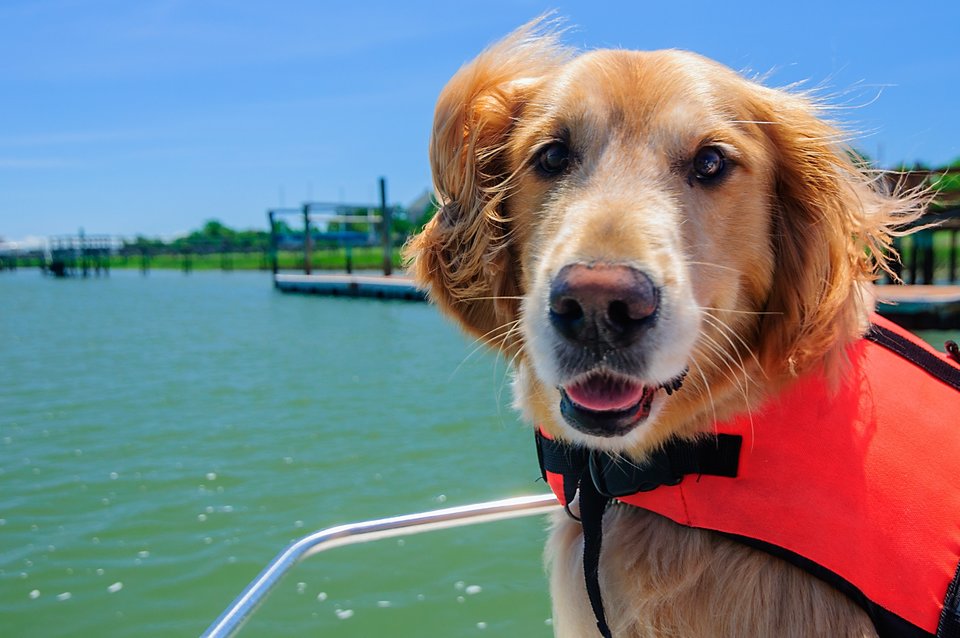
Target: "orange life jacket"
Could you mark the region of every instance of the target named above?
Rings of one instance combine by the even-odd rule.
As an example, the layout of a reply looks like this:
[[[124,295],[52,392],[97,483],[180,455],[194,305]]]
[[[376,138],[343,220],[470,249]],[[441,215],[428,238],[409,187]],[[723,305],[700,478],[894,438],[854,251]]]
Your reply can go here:
[[[867,335],[850,346],[851,370],[834,392],[820,374],[802,378],[754,412],[714,426],[716,435],[694,442],[673,441],[639,468],[553,440],[538,431],[538,449],[545,478],[564,505],[592,477],[590,489],[666,517],[684,526],[716,531],[793,562],[842,590],[867,610],[881,636],[960,636],[960,366],[889,322],[877,317]],[[601,604],[598,612],[598,625],[603,625]]]

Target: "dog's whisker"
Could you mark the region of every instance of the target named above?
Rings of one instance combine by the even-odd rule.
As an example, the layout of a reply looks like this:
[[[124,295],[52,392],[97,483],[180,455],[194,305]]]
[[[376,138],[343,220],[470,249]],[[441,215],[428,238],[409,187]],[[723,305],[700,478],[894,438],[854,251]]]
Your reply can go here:
[[[733,373],[732,366],[736,365],[743,374],[744,382],[754,382],[745,368],[742,358],[735,350],[732,353],[724,348],[719,342],[709,335],[704,333],[701,336],[707,346],[720,357],[721,362]]]
[[[515,362],[517,358],[523,354],[524,349],[521,343],[514,355],[508,360],[505,359],[505,369],[500,381],[495,397],[498,413],[501,416],[500,410],[503,402],[503,395],[507,387],[510,376],[511,370],[515,370]],[[503,355],[502,349],[498,354]],[[496,374],[496,367],[494,367],[494,374]]]
[[[743,370],[744,376],[744,385],[742,388],[741,393],[744,399],[745,410],[749,420],[751,436],[751,446],[754,439],[754,434],[755,434],[753,417],[752,404],[750,400],[748,389],[750,383],[758,385],[746,371],[741,357],[739,364],[739,367]],[[756,363],[758,367],[762,372],[762,368],[752,351],[748,347],[748,352],[750,352],[752,357]],[[731,329],[727,326],[723,326],[725,327],[746,346],[742,339]],[[730,341],[729,337],[721,330],[721,334]],[[717,322],[719,320],[713,317]],[[733,347],[733,343],[731,342],[731,347]],[[714,418],[714,423],[717,421]]]
[[[708,348],[708,353],[699,348],[697,349],[719,374],[728,380],[737,390],[740,395],[747,401],[749,397],[745,382],[737,373],[734,368],[733,362],[728,360],[729,355],[716,345],[710,342],[706,342],[699,345]],[[716,355],[716,358],[710,357],[711,354]]]
[[[723,265],[709,262],[699,261],[686,261],[685,263],[688,265],[698,265],[711,267],[720,269],[727,270],[734,272],[739,272],[739,270],[730,266]]]
[[[729,380],[741,390],[740,392],[744,399],[745,412],[748,418],[749,422],[751,437],[751,450],[753,444],[755,433],[752,406],[746,388],[741,386],[725,372],[721,369],[715,363],[711,361],[720,373]],[[716,431],[717,420],[715,410],[713,422],[715,433]],[[710,361],[709,356],[706,360]]]
[[[525,350],[523,344],[521,343],[511,357],[506,361],[507,371],[516,370],[516,362],[518,358],[525,354]],[[505,375],[497,397],[498,405],[502,399],[502,394],[506,384],[506,375]],[[519,326],[519,321],[511,330],[512,331]]]
[[[691,356],[699,362],[705,371],[725,377],[731,384],[739,389],[740,384],[739,379],[735,374],[731,377],[731,363],[727,361],[728,355],[714,344],[707,341],[705,337],[701,336],[701,341],[695,344],[691,351]]]
[[[523,354],[524,350],[522,343],[518,343],[511,357],[507,358],[510,353],[507,349],[511,339],[511,335],[518,326],[514,326],[504,334],[499,345],[496,350],[497,356],[502,359],[505,363],[507,370],[514,370],[516,359]]]
[[[697,306],[701,310],[705,310],[735,314],[753,315],[757,316],[774,315],[782,315],[782,312],[772,311],[756,311],[742,310],[727,308],[721,308],[705,306]]]
[[[697,361],[694,358],[691,362],[697,370],[698,373],[703,381],[703,389],[706,391],[711,410],[713,417],[712,422],[714,425],[714,429],[717,422],[717,414],[713,396],[709,382],[701,367]]]
[[[738,332],[721,319],[709,313],[705,313],[704,318],[707,322],[714,327],[727,339],[730,344],[731,348],[735,350],[741,358],[741,365],[743,364],[741,351],[730,339],[731,335],[742,347],[742,350],[747,352],[755,365],[765,374],[764,370],[752,347],[738,334]]]
[[[509,335],[510,331],[521,321],[518,319],[497,326],[486,333],[474,339],[470,344],[475,348],[466,356],[470,359],[477,351],[481,350],[496,341],[501,335],[496,334],[506,329],[505,335]]]
[[[494,349],[498,352],[502,352],[506,344],[506,340],[514,329],[519,325],[520,320],[518,319],[513,321],[500,325],[473,340],[471,344],[474,347],[464,357],[453,371],[451,372],[449,380],[452,380],[463,366],[479,352],[492,345],[499,339],[501,343]],[[497,335],[497,333],[504,330],[507,331],[502,335]]]
[[[733,349],[732,353],[723,348],[721,344],[707,334],[702,336],[708,340],[710,346],[721,355],[723,362],[735,377],[739,380],[740,376],[731,368],[734,363],[742,374],[742,384],[738,382],[738,386],[744,398],[745,405],[750,406],[749,389],[750,385],[759,386],[747,370],[741,354],[734,346],[732,341],[721,331],[720,335],[724,336]]]

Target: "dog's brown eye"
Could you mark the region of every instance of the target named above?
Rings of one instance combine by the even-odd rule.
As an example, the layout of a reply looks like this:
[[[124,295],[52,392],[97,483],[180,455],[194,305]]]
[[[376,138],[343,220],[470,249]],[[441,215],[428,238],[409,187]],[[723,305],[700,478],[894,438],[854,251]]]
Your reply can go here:
[[[569,164],[569,150],[566,144],[562,142],[553,142],[541,150],[537,158],[537,167],[544,175],[551,176],[559,175],[565,171]]]
[[[701,181],[708,182],[716,179],[724,173],[726,161],[723,154],[718,147],[711,146],[707,146],[700,149],[695,156],[693,162],[693,170],[696,178]]]

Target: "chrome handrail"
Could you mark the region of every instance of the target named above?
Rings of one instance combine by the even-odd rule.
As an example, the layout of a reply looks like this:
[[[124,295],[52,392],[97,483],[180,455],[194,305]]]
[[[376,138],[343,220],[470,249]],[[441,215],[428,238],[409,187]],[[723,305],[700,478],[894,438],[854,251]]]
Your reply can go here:
[[[469,525],[543,514],[561,508],[553,494],[544,494],[510,498],[494,501],[336,526],[315,532],[296,541],[275,557],[205,632],[201,638],[226,638],[235,635],[253,612],[292,567],[307,557],[332,548],[377,540]]]

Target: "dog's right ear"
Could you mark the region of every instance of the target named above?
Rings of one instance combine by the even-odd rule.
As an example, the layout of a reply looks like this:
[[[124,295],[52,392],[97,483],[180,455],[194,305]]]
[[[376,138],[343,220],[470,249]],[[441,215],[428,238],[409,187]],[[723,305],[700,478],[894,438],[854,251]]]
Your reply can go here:
[[[520,288],[516,263],[512,258],[510,219],[505,210],[512,172],[504,159],[509,136],[530,97],[540,85],[540,80],[569,58],[569,51],[557,44],[557,34],[542,17],[526,25],[483,52],[475,60],[461,68],[442,91],[436,107],[430,150],[430,158],[439,210],[420,235],[412,239],[404,250],[418,284],[428,286],[431,299],[447,314],[453,316],[469,333],[501,348],[509,346],[510,327],[518,315]]]

